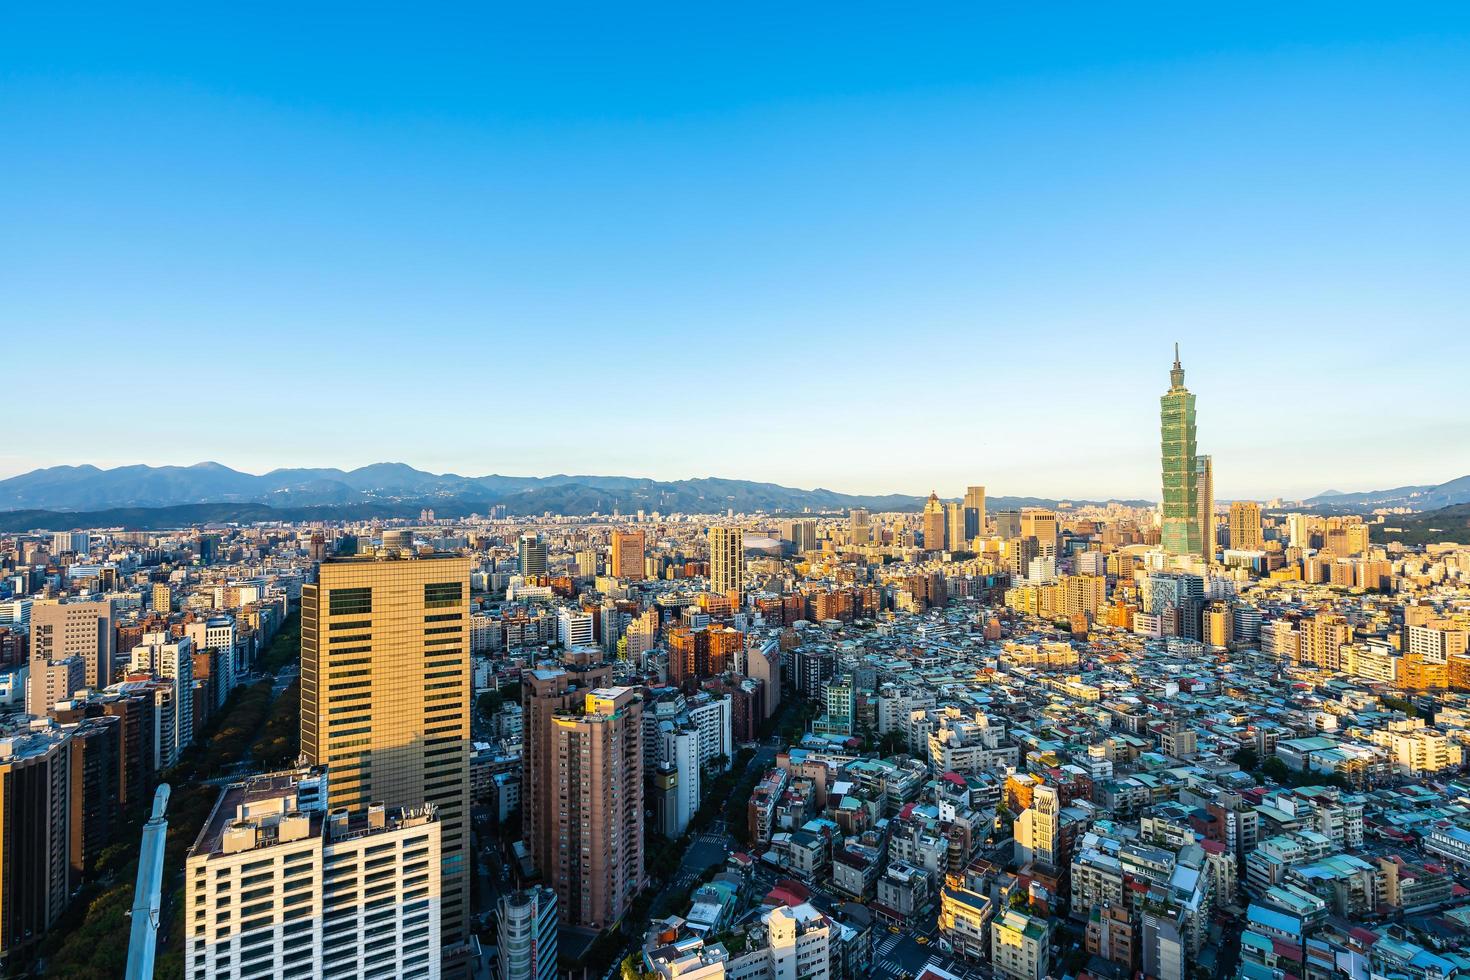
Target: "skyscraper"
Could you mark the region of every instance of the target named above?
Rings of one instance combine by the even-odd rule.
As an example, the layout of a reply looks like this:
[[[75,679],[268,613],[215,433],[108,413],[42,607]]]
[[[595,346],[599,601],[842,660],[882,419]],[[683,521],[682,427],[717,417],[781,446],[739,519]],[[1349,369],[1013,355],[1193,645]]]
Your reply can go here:
[[[946,518],[944,508],[935,491],[931,491],[931,495],[925,503],[922,519],[922,529],[924,537],[924,549],[931,551],[943,551],[946,543]]]
[[[1212,564],[1215,556],[1215,529],[1214,494],[1212,457],[1208,455],[1195,456],[1195,467],[1197,486],[1197,503],[1200,539],[1201,544],[1200,555],[1205,564]]]
[[[355,811],[373,804],[410,808],[433,803],[441,823],[442,946],[447,966],[465,952],[469,914],[468,799],[468,754],[470,691],[469,646],[469,558],[388,556],[327,559],[321,564],[317,584],[302,586],[302,751],[310,765],[330,767],[329,805]]]
[[[790,552],[799,555],[817,548],[817,526],[815,520],[809,519],[796,519],[783,522],[781,526],[781,540],[789,546]]]
[[[1020,536],[1022,524],[1021,512],[1017,510],[1001,510],[996,513],[996,534],[1002,538],[1009,539]]]
[[[849,534],[851,542],[856,545],[863,545],[871,542],[870,512],[864,508],[855,508],[850,511],[849,518]]]
[[[1237,550],[1261,550],[1263,542],[1260,504],[1247,501],[1236,501],[1231,504],[1229,512],[1229,528],[1230,548]]]
[[[741,589],[744,567],[743,528],[716,526],[710,528],[709,539],[711,558],[710,587],[712,592],[723,595]]]
[[[963,502],[965,521],[965,540],[970,541],[984,533],[986,525],[986,491],[984,486],[972,486],[967,488]]]
[[[645,537],[642,529],[632,531],[613,531],[611,537],[611,566],[610,573],[613,577],[634,580],[644,579],[644,561]]]
[[[546,543],[539,534],[528,532],[520,537],[518,546],[519,568],[520,574],[524,576],[545,576],[548,572],[548,556]]]
[[[946,506],[946,544],[949,551],[960,551],[968,548],[969,539],[965,534],[965,523],[964,508],[961,502],[948,502]]]
[[[1055,558],[1057,553],[1058,539],[1058,523],[1056,515],[1053,511],[1036,508],[1024,509],[1021,515],[1020,536],[1025,537],[1033,537],[1037,540],[1039,556]]]
[[[1168,554],[1178,556],[1195,556],[1201,553],[1199,514],[1199,494],[1196,458],[1196,419],[1195,396],[1184,385],[1184,371],[1178,358],[1178,348],[1176,343],[1176,358],[1170,374],[1171,386],[1161,398],[1161,446],[1163,515],[1161,545]]]

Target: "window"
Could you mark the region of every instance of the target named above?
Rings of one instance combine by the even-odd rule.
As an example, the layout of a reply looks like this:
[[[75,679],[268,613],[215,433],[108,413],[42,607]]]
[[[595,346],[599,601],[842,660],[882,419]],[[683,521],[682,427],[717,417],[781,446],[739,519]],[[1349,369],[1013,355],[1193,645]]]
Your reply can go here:
[[[459,604],[462,600],[464,592],[464,582],[447,582],[445,583],[426,583],[424,587],[424,597],[425,607],[430,609],[450,607]],[[335,600],[335,591],[333,595]]]
[[[370,614],[372,610],[372,589],[367,587],[362,588],[334,589],[329,592],[329,613],[334,616],[348,614]]]

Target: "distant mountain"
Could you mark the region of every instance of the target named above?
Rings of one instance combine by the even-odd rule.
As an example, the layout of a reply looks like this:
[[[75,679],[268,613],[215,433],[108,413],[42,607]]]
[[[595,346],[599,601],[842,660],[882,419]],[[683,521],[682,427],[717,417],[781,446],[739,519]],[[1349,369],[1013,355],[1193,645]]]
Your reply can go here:
[[[1463,503],[1470,503],[1470,474],[1438,485],[1419,485],[1398,487],[1393,489],[1348,493],[1332,490],[1326,491],[1303,502],[1307,508],[1338,511],[1367,510],[1382,507],[1408,507],[1418,511],[1427,511]]]
[[[763,511],[769,513],[838,512],[862,506],[874,511],[913,511],[921,507],[925,497],[905,495],[849,495],[821,488],[807,490],[749,481],[714,478],[662,481],[622,476],[556,475],[547,477],[465,476],[424,472],[402,463],[379,463],[348,471],[332,468],[277,469],[262,475],[243,473],[209,461],[185,467],[133,465],[104,470],[91,465],[50,467],[0,481],[0,512],[11,511],[4,523],[13,525],[25,511],[48,523],[92,520],[92,526],[184,517],[144,516],[136,511],[224,504],[242,505],[231,511],[216,508],[184,522],[302,519],[284,516],[327,507],[340,519],[368,516],[413,516],[424,506],[447,518],[487,512],[497,504],[513,514],[575,514],[647,511],[698,513]],[[988,501],[991,510],[1056,506],[1057,500],[1034,497],[994,497]],[[106,513],[126,515],[124,519],[103,521]],[[1133,500],[1122,503],[1150,507],[1150,502]],[[262,504],[271,516],[258,516]]]

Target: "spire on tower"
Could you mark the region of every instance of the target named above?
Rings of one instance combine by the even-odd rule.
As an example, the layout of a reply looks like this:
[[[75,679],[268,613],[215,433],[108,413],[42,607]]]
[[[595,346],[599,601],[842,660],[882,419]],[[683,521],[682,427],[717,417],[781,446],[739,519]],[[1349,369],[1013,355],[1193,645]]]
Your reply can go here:
[[[1177,341],[1175,343],[1175,358],[1173,367],[1170,373],[1171,383],[1171,389],[1179,389],[1183,388],[1184,371],[1181,364],[1179,354],[1179,345]]]

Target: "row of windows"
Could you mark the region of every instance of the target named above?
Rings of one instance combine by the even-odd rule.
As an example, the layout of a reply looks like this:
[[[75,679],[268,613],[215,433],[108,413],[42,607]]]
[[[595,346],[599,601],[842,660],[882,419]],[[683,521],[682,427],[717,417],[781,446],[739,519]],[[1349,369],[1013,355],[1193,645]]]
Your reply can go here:
[[[368,587],[335,589],[329,591],[329,613],[333,616],[355,614],[370,614],[372,610],[372,589]]]

